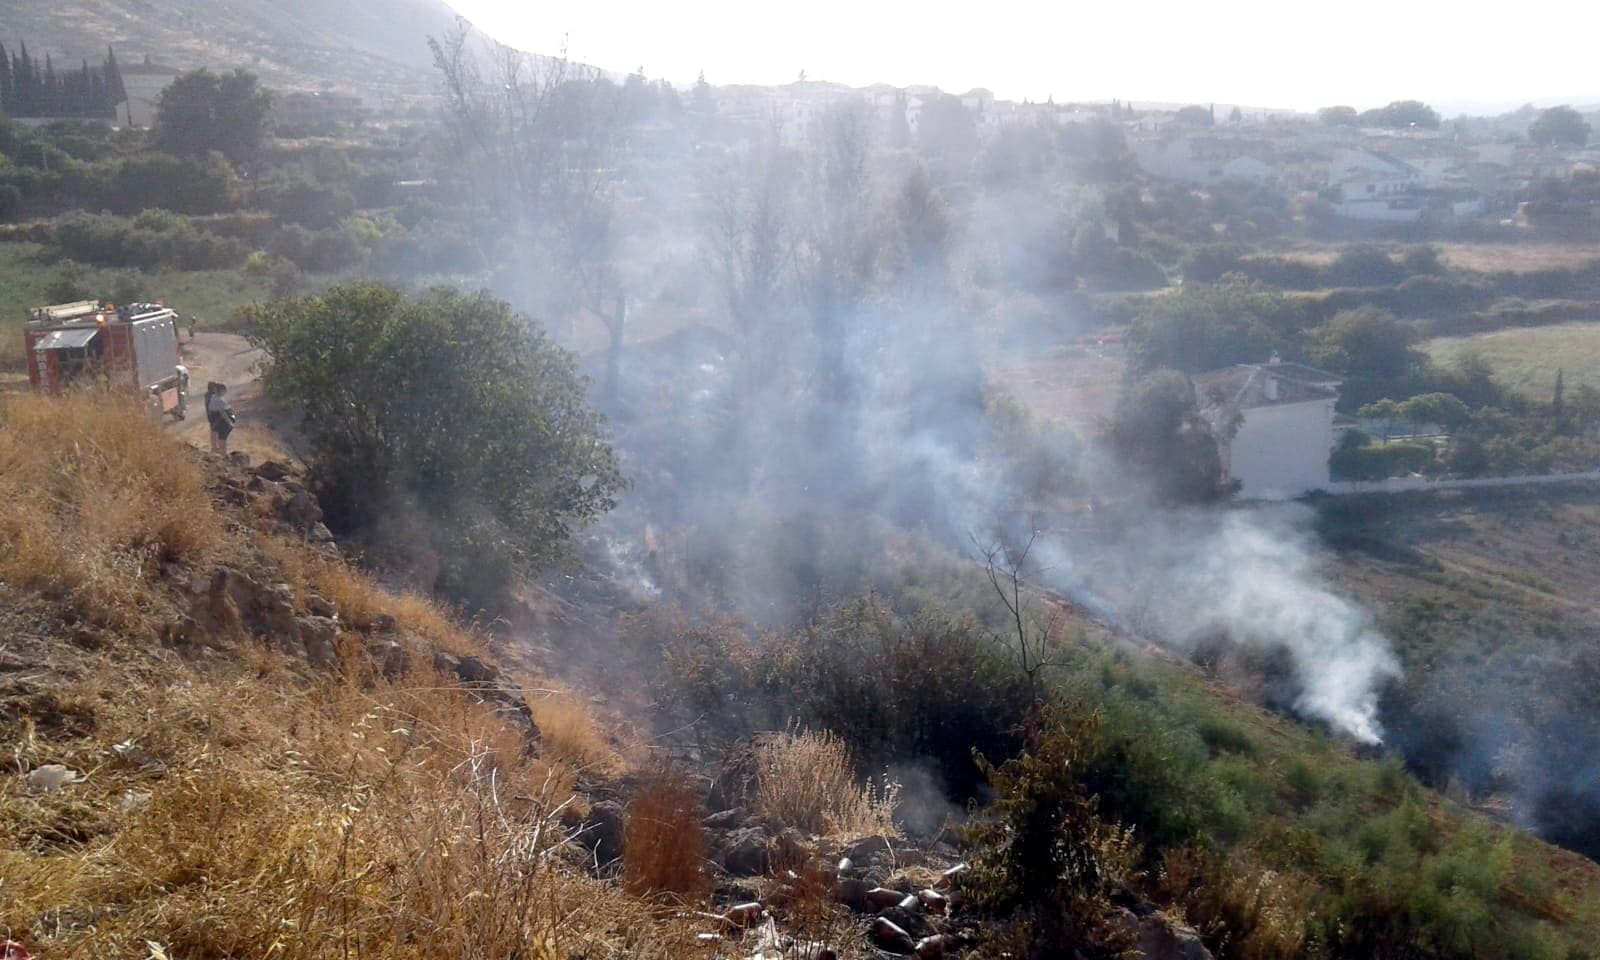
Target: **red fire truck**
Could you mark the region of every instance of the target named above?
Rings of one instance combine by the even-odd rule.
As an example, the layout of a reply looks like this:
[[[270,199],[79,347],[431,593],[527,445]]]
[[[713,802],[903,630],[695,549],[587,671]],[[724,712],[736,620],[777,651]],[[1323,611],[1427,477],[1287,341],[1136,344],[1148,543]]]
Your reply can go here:
[[[39,392],[56,393],[75,386],[100,386],[126,392],[148,404],[153,413],[182,419],[186,412],[188,375],[180,360],[176,312],[160,304],[140,303],[117,305],[89,300],[35,309],[24,329],[30,382]]]

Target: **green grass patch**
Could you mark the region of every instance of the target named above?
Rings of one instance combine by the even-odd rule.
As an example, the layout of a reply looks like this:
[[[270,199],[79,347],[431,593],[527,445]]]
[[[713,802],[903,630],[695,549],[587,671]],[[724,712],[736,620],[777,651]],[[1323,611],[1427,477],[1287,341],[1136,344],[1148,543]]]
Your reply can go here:
[[[1564,371],[1564,384],[1569,391],[1583,384],[1600,389],[1600,322],[1579,322],[1536,327],[1504,329],[1470,336],[1438,338],[1425,342],[1422,346],[1435,363],[1451,367],[1467,356],[1477,354],[1487,362],[1500,382],[1534,400],[1550,400],[1558,368]]]

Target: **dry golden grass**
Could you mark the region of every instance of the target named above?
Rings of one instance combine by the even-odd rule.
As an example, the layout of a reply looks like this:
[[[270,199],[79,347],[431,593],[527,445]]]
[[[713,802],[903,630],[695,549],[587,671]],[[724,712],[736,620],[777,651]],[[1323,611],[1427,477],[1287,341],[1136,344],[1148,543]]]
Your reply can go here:
[[[487,642],[479,631],[459,623],[432,601],[414,594],[390,592],[367,574],[343,561],[310,553],[299,542],[281,537],[262,536],[255,540],[259,550],[285,571],[285,578],[296,590],[297,600],[302,603],[313,593],[331,602],[346,622],[361,629],[369,628],[380,615],[390,616],[433,648],[462,656],[486,656]]]
[[[1504,244],[1482,243],[1444,243],[1436,245],[1444,262],[1451,267],[1488,272],[1530,272],[1561,268],[1584,268],[1599,259],[1593,244],[1579,243],[1520,243]]]
[[[107,634],[124,638],[111,656],[62,641],[29,640],[27,672],[6,674],[0,698],[0,933],[51,959],[269,957],[308,960],[450,957],[685,957],[699,954],[691,921],[660,916],[657,904],[588,875],[568,839],[579,771],[593,776],[616,760],[583,700],[560,693],[537,701],[548,742],[536,752],[509,719],[426,667],[434,648],[483,655],[481,639],[420,599],[391,596],[360,573],[286,540],[236,527],[206,495],[202,465],[139,412],[91,396],[53,400],[19,395],[0,408],[0,493],[13,508],[0,515],[0,598],[98,620]],[[418,670],[386,681],[346,638],[342,668],[308,679],[302,664],[264,645],[239,644],[191,661],[154,641],[147,628],[172,613],[159,568],[164,559],[202,570],[218,559],[268,566],[302,597],[317,592],[358,617],[391,614]],[[25,773],[50,762],[66,764],[85,778],[57,793],[29,792]]]
[[[1167,898],[1180,906],[1186,920],[1202,930],[1227,930],[1229,955],[1245,960],[1258,960],[1303,955],[1307,944],[1306,918],[1312,911],[1309,901],[1315,894],[1315,881],[1304,876],[1277,872],[1244,860],[1221,866],[1209,860],[1203,852],[1193,849],[1180,849],[1164,853],[1154,886]]]
[[[96,810],[104,833],[80,844],[11,837],[0,851],[0,927],[55,957],[145,956],[145,941],[157,943],[172,957],[279,956],[298,958],[468,956],[683,956],[693,932],[660,919],[618,887],[587,877],[569,852],[560,814],[567,799],[552,769],[526,754],[516,733],[489,709],[429,685],[383,684],[365,692],[338,683],[299,689],[288,675],[209,677],[183,671],[184,686],[123,685],[122,699],[100,710],[101,760],[90,768],[96,745],[75,744],[52,754],[91,771],[89,780],[57,796],[26,796],[9,777],[0,798],[0,815],[9,823],[26,804],[53,804],[56,813]],[[126,735],[162,772],[104,761],[103,747]]]
[[[603,775],[616,772],[621,760],[603,734],[592,710],[584,700],[563,690],[547,687],[536,690],[525,690],[525,696],[541,734],[541,751],[543,755],[583,772]]]
[[[150,598],[143,579],[163,561],[199,562],[224,550],[223,524],[207,495],[200,465],[161,435],[159,426],[139,407],[104,394],[84,393],[57,399],[18,393],[0,399],[0,501],[8,505],[0,516],[0,580],[17,588],[55,595],[71,595],[82,613],[97,622],[125,628],[148,619]]]
[[[702,820],[704,815],[698,792],[684,773],[665,761],[652,764],[645,772],[627,808],[623,839],[622,880],[626,889],[638,896],[664,898],[686,903],[696,901],[710,890],[703,868],[706,851],[706,835]]]
[[[769,822],[845,839],[874,835],[893,836],[899,835],[892,819],[900,787],[894,783],[858,782],[850,752],[842,740],[828,731],[814,732],[794,728],[761,740],[757,748],[753,807],[758,816]]]

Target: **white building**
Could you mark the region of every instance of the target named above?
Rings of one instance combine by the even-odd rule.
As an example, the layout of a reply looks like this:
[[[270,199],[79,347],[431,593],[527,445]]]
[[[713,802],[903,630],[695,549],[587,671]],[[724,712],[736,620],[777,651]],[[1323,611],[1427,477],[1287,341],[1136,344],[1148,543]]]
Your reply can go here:
[[[1155,137],[1138,137],[1131,140],[1130,145],[1136,161],[1145,172],[1153,176],[1198,185],[1210,185],[1232,180],[1263,184],[1272,179],[1275,173],[1274,165],[1266,159],[1273,156],[1273,144],[1259,137],[1221,134],[1210,131],[1198,132],[1186,131],[1176,134],[1167,132]]]
[[[1245,364],[1202,374],[1194,379],[1200,409],[1217,435],[1224,471],[1239,484],[1238,495],[1246,499],[1285,500],[1327,487],[1330,481],[1329,459],[1334,445],[1334,413],[1340,377],[1299,364],[1274,361],[1263,364]]]
[[[1413,222],[1421,217],[1423,205],[1416,193],[1421,184],[1421,172],[1411,165],[1392,157],[1371,151],[1345,151],[1330,166],[1330,184],[1338,191],[1334,209],[1339,216],[1357,220]]]

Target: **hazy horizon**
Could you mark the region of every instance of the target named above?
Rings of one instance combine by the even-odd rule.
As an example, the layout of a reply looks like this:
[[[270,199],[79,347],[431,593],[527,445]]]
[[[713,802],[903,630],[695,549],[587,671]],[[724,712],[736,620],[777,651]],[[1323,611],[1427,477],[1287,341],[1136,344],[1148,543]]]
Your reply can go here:
[[[1038,11],[1010,0],[946,17],[909,3],[863,5],[821,0],[800,16],[719,0],[667,7],[634,3],[536,12],[511,0],[446,0],[453,8],[500,42],[541,53],[567,52],[573,59],[623,73],[642,67],[648,76],[686,84],[702,71],[713,84],[783,84],[805,76],[857,86],[929,84],[955,93],[982,86],[1009,100],[1124,100],[1189,103],[1213,102],[1308,111],[1337,103],[1366,109],[1399,99],[1424,99],[1448,115],[1464,111],[1600,101],[1600,84],[1589,70],[1586,43],[1600,15],[1575,13],[1553,0],[1535,0],[1518,8],[1517,22],[1540,28],[1536,44],[1500,17],[1459,12],[1436,4],[1398,5],[1365,0],[1309,15],[1255,0],[1203,5],[1160,3],[1129,7]]]

